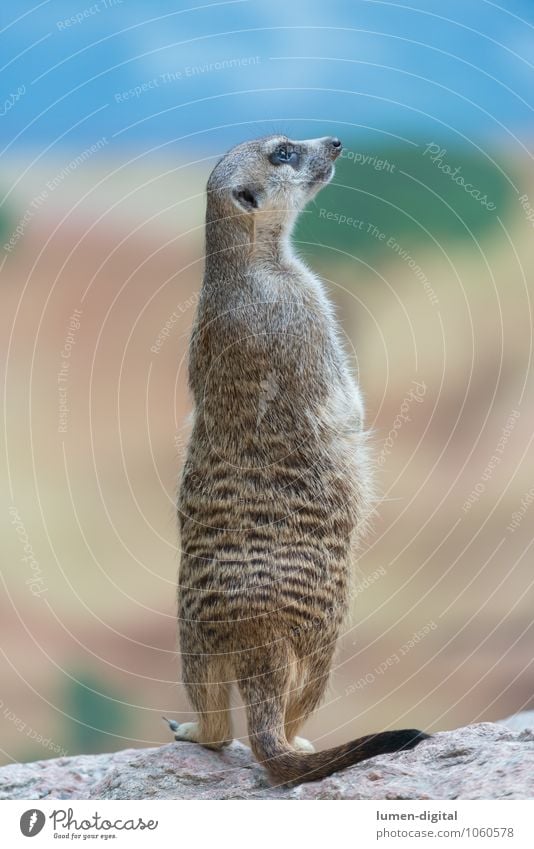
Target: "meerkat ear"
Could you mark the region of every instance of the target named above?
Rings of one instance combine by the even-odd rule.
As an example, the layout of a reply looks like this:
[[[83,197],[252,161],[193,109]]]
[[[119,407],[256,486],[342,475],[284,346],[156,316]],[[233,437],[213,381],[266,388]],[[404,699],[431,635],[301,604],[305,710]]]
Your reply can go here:
[[[232,197],[234,202],[239,208],[248,212],[252,212],[259,208],[259,193],[255,186],[241,186],[232,190]]]

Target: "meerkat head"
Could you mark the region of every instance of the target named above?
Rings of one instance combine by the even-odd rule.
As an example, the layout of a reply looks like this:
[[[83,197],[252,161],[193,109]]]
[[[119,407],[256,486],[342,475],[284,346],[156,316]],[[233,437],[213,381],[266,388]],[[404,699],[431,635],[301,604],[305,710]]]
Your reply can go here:
[[[283,229],[285,225],[290,226],[298,213],[317,192],[333,178],[334,162],[342,150],[342,145],[338,138],[332,137],[295,141],[276,135],[243,143],[230,150],[215,166],[208,181],[208,221],[238,220],[252,223],[252,232],[266,224],[271,227],[274,223]]]

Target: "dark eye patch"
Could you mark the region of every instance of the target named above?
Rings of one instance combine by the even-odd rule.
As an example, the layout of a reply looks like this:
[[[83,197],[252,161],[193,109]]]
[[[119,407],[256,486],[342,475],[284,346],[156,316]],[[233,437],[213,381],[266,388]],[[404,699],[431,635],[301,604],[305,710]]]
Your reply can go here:
[[[280,165],[288,164],[295,169],[299,168],[300,157],[297,151],[285,145],[280,145],[277,149],[270,154],[269,159],[272,164],[277,166]]]

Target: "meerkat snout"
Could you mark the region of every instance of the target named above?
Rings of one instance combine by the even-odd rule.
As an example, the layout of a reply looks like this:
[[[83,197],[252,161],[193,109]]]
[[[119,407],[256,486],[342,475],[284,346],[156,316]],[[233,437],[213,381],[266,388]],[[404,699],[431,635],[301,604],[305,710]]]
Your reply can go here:
[[[342,150],[342,143],[339,138],[335,137],[331,137],[329,140],[330,149],[332,158],[335,159],[338,157]]]

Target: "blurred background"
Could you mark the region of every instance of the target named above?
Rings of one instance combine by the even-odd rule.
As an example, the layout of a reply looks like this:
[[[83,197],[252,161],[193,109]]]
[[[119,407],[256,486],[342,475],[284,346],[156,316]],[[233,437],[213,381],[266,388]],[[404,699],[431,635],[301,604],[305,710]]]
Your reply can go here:
[[[175,519],[175,491],[187,436],[186,349],[203,267],[204,186],[209,170],[232,143],[278,131],[297,139],[336,133],[346,146],[333,181],[306,210],[294,238],[299,253],[323,276],[366,400],[381,499],[356,568],[351,615],[344,628],[327,699],[304,731],[321,747],[385,727],[414,726],[435,730],[504,717],[534,705],[533,632],[534,409],[532,371],[534,179],[532,168],[533,10],[529,0],[459,2],[377,0],[182,2],[119,0],[22,2],[1,8],[0,187],[0,311],[4,417],[2,463],[0,638],[0,758],[2,763],[159,744],[171,738],[160,716],[189,717],[176,650],[175,590],[179,547]],[[236,705],[237,733],[244,735],[243,713]]]

